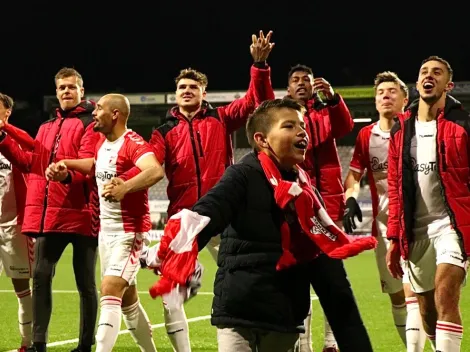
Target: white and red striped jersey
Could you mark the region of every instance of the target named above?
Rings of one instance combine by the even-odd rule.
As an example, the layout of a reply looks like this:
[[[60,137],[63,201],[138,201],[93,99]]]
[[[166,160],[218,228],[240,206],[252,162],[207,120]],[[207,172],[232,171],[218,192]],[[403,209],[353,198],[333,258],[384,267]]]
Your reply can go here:
[[[122,136],[115,141],[111,142],[104,138],[97,144],[97,148],[95,156],[95,175],[100,197],[100,232],[121,232],[130,233],[145,232],[151,230],[151,225],[148,200],[148,189],[127,194],[120,202],[110,202],[101,197],[104,187],[114,177],[118,177],[135,166],[139,159],[153,153],[151,146],[139,135],[131,130],[127,130]]]
[[[15,189],[13,177],[12,166],[10,162],[0,153],[0,225],[4,226],[17,225],[17,213],[18,215],[17,207]]]
[[[374,221],[372,231],[373,236],[377,236],[377,225],[384,229],[387,224],[388,216],[388,202],[389,204],[388,193],[387,175],[388,167],[388,155],[390,132],[385,132],[380,129],[378,121],[361,129],[358,135],[352,159],[350,165],[350,170],[363,174],[366,169],[371,192]]]

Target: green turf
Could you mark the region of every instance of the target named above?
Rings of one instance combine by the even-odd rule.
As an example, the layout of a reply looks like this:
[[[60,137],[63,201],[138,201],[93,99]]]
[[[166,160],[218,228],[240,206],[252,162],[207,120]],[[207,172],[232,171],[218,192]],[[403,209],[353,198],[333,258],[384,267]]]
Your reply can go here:
[[[402,345],[393,325],[388,297],[380,292],[380,288],[373,252],[367,252],[358,257],[350,259],[346,261],[348,273],[364,320],[372,340],[375,352],[394,352],[407,351]],[[78,338],[79,302],[78,293],[63,293],[55,292],[53,298],[53,312],[49,334],[49,342],[55,342]],[[15,295],[11,292],[2,291],[12,289],[10,281],[4,276],[0,276],[0,351],[7,351],[18,347],[19,343],[17,321],[17,303]],[[211,326],[209,320],[202,320],[190,323],[190,330],[192,351],[217,351],[215,328]],[[138,283],[139,291],[146,291],[139,296],[153,324],[159,324],[163,323],[161,300],[152,300],[149,295],[145,293],[156,277],[149,271],[143,269],[138,275]],[[75,285],[72,267],[72,253],[69,247],[65,252],[57,268],[53,286],[53,290],[75,290]],[[188,318],[210,315],[212,297],[208,295],[200,295],[186,305],[186,311]],[[321,351],[323,336],[323,315],[318,302],[313,300],[313,313],[312,332],[315,351]],[[206,268],[202,292],[211,292],[216,267],[207,251],[203,251],[201,259]],[[172,351],[163,327],[154,329],[154,338],[159,351]],[[127,333],[119,336],[114,351],[133,351],[137,350],[133,341]],[[470,323],[470,297],[468,288],[463,290],[461,302],[461,309],[464,317],[464,325]],[[49,352],[70,351],[76,344],[70,344],[47,348]],[[462,345],[462,351],[470,351],[470,336],[465,334]],[[425,351],[431,351],[428,345]],[[125,329],[124,323],[121,329]]]

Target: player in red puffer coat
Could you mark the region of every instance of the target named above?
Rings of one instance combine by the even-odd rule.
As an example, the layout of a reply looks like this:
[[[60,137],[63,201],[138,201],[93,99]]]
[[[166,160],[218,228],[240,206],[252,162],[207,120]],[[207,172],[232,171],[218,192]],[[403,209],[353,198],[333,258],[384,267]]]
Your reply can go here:
[[[73,265],[78,290],[80,294],[81,322],[78,351],[83,352],[90,351],[94,341],[94,329],[96,321],[98,304],[95,280],[95,270],[97,251],[97,237],[92,235],[89,202],[90,191],[89,182],[83,178],[83,182],[69,182],[59,183],[46,180],[44,173],[49,164],[57,160],[80,157],[79,151],[85,143],[96,144],[96,134],[93,130],[91,113],[95,105],[88,101],[82,101],[84,94],[83,79],[75,69],[65,68],[59,71],[55,77],[57,97],[60,104],[55,116],[41,125],[35,139],[30,144],[30,152],[20,148],[16,139],[25,139],[25,133],[7,124],[0,134],[0,152],[19,170],[28,175],[25,211],[22,232],[36,238],[33,280],[33,338],[34,346],[31,351],[46,351],[47,332],[52,310],[51,285],[55,267],[63,252],[70,242],[73,246]],[[76,178],[82,177],[77,174]]]

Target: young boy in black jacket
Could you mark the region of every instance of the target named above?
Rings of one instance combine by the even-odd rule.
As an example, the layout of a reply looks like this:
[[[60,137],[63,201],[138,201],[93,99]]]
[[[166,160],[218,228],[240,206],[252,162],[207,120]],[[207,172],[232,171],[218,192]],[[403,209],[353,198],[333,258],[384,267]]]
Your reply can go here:
[[[300,332],[305,332],[303,321],[308,314],[310,303],[310,277],[306,263],[325,253],[334,258],[343,258],[374,247],[374,240],[360,240],[352,244],[326,213],[312,187],[306,173],[297,166],[304,160],[308,139],[303,120],[303,107],[291,99],[278,99],[262,103],[247,123],[247,136],[255,151],[246,155],[239,163],[228,168],[219,183],[195,204],[192,211],[184,210],[170,219],[159,247],[157,257],[162,278],[151,290],[152,296],[163,295],[180,291],[179,285],[185,286],[193,274],[198,251],[202,250],[212,237],[222,232],[218,263],[219,268],[215,280],[211,323],[217,327],[219,351],[228,352],[258,351],[283,352],[293,351]],[[360,351],[373,351],[367,348]]]

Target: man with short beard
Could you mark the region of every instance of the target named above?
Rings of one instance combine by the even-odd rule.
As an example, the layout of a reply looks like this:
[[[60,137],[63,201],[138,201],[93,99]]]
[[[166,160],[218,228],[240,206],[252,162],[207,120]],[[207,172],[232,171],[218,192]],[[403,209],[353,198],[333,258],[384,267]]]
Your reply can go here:
[[[36,238],[34,267],[33,272],[33,347],[27,351],[46,352],[47,333],[52,311],[52,280],[56,266],[65,248],[71,243],[73,247],[73,265],[77,287],[80,295],[80,326],[79,345],[75,352],[89,352],[93,344],[98,305],[95,278],[95,271],[98,243],[96,234],[92,232],[89,199],[90,192],[89,183],[78,174],[74,175],[74,183],[64,179],[64,183],[50,182],[45,178],[44,171],[50,163],[61,159],[83,157],[80,151],[85,144],[96,145],[98,133],[94,132],[92,128],[94,104],[84,100],[83,78],[74,68],[63,68],[55,75],[56,93],[60,105],[53,119],[47,121],[41,125],[34,140],[24,132],[7,123],[0,133],[0,152],[16,167],[23,173],[28,174],[25,212],[22,230],[24,234]],[[27,148],[21,149],[18,144]]]
[[[463,329],[459,307],[460,291],[468,266],[467,257],[470,253],[470,219],[468,215],[470,208],[470,117],[459,102],[447,94],[455,87],[452,81],[453,72],[449,63],[440,57],[432,56],[423,61],[416,86],[420,96],[404,114],[398,115],[398,122],[392,127],[389,149],[388,183],[389,193],[389,215],[387,236],[391,243],[387,255],[387,265],[393,277],[398,278],[404,275],[400,262],[400,255],[408,261],[407,272],[413,292],[417,294],[424,327],[435,351],[456,352],[460,351]]]

